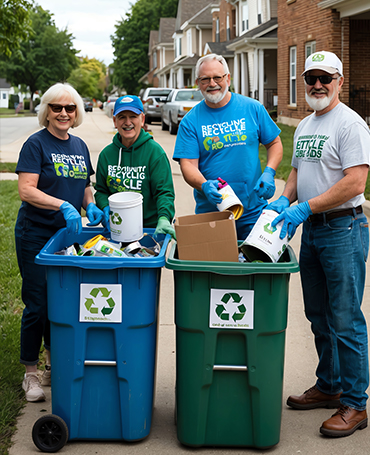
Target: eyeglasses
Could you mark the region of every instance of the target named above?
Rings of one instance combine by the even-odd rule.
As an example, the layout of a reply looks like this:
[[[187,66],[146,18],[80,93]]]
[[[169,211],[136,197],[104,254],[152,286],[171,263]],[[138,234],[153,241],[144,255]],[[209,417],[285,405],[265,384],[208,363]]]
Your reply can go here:
[[[225,73],[225,74],[221,76],[209,77],[198,78],[199,83],[202,85],[209,85],[212,79],[217,84],[222,82],[227,73]]]
[[[65,109],[66,113],[72,113],[76,111],[77,106],[75,105],[68,105],[52,104],[48,104],[53,112],[55,113],[59,113],[62,112],[63,108]]]
[[[317,76],[313,75],[306,75],[304,76],[305,82],[309,85],[314,86],[316,83],[317,79],[319,79],[320,83],[325,85],[328,84],[329,84],[333,81],[331,80],[336,80],[339,78],[333,78],[332,76],[324,75]]]

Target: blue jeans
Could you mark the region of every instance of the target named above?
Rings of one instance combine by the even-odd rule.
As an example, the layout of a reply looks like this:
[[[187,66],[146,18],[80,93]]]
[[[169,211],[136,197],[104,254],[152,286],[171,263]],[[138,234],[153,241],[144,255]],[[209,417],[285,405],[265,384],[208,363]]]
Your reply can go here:
[[[46,267],[35,264],[35,257],[47,242],[56,232],[55,228],[48,227],[33,223],[29,220],[25,219],[21,209],[16,223],[15,230],[16,250],[18,263],[22,279],[22,299],[25,306],[22,317],[21,328],[21,343],[20,362],[25,365],[36,365],[39,360],[39,354],[43,338],[45,348],[50,349],[50,326],[47,315]]]
[[[316,386],[322,392],[333,395],[342,391],[341,403],[360,411],[365,409],[368,396],[366,393],[369,383],[368,346],[366,322],[361,307],[365,282],[366,267],[369,245],[369,231],[366,217],[361,213],[355,217],[346,216],[318,223],[304,222],[300,254],[300,268],[306,317],[310,321],[319,360],[316,372],[317,380]]]

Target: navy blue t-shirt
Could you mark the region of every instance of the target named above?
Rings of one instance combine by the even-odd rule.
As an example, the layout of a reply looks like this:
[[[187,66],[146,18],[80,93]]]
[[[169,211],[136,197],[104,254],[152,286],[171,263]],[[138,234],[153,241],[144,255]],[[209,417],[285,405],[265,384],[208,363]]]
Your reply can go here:
[[[80,138],[70,135],[67,140],[58,139],[45,128],[29,137],[22,147],[15,173],[23,172],[39,174],[39,178],[37,188],[47,194],[69,202],[80,212],[86,187],[90,182],[90,176],[95,174],[91,164],[89,151],[85,143]],[[26,218],[34,222],[52,226],[58,229],[66,225],[63,215],[60,211],[47,210],[38,208],[24,201],[21,208]]]

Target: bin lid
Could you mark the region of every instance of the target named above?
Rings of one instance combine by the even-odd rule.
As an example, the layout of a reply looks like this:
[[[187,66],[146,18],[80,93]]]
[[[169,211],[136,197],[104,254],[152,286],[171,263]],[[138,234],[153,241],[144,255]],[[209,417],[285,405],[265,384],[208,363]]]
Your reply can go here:
[[[208,272],[226,275],[238,275],[261,274],[277,274],[299,272],[299,265],[294,252],[289,244],[283,257],[289,257],[289,261],[274,263],[255,263],[223,262],[201,261],[179,260],[177,257],[177,243],[174,242],[168,255],[165,266],[169,269],[177,271],[189,271]]]
[[[159,268],[165,265],[165,255],[168,244],[171,239],[170,235],[159,234],[157,239],[163,242],[159,256],[147,257],[143,258],[131,257],[120,258],[116,257],[82,256],[66,256],[53,254],[76,242],[82,245],[88,240],[99,234],[106,235],[103,228],[94,228],[84,227],[81,234],[77,235],[68,234],[66,228],[60,229],[46,244],[35,258],[35,263],[47,266],[60,266],[77,267],[85,269],[106,269],[129,268]],[[155,229],[151,228],[145,228],[144,232],[151,235],[154,234]],[[145,236],[140,242],[145,246]]]

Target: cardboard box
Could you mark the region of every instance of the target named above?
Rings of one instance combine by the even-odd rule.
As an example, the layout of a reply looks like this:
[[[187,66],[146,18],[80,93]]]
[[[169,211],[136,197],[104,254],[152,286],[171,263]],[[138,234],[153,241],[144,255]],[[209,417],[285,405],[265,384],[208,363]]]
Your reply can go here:
[[[174,224],[176,233],[178,250],[178,257],[180,260],[213,261],[238,262],[238,248],[235,221],[231,211],[224,211],[222,212],[213,212],[201,214],[185,216],[177,218]]]

